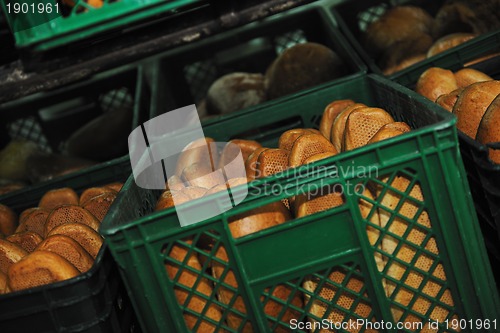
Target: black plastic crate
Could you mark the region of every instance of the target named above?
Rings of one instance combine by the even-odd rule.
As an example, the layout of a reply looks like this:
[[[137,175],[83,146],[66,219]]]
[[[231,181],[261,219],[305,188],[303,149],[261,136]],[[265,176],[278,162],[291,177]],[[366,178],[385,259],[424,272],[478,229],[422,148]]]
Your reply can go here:
[[[338,23],[340,31],[346,36],[353,47],[366,63],[371,71],[378,74],[383,75],[383,70],[377,65],[376,60],[370,57],[363,44],[364,33],[368,25],[378,19],[389,9],[398,5],[410,5],[420,7],[427,11],[433,18],[445,1],[441,0],[436,1],[428,0],[378,0],[374,1],[354,0],[350,1],[344,1],[340,4],[331,6],[330,11]],[[416,63],[415,64],[388,76],[391,79],[398,78],[398,82],[405,81],[405,85],[415,81],[426,68],[434,66],[447,67],[452,66],[458,62],[466,62],[474,60],[486,54],[493,52],[500,52],[500,31],[496,31],[481,35],[469,41],[431,57]]]
[[[366,67],[335,26],[322,4],[315,3],[284,12],[202,40],[152,58],[149,67],[146,71],[152,84],[152,95],[151,114],[158,115],[173,109],[200,102],[205,96],[209,88],[214,81],[225,74],[236,72],[264,73],[273,60],[286,49],[294,45],[307,42],[315,42],[328,47],[338,54],[345,64],[345,77],[357,73],[366,72]]]
[[[39,332],[97,332],[101,333],[112,332],[141,332],[138,322],[124,284],[118,272],[118,268],[105,242],[98,254],[93,266],[90,270],[71,279],[47,285],[6,294],[0,296],[0,331],[12,333]],[[18,214],[27,208],[36,206],[41,196],[48,190],[63,187],[70,187],[81,193],[86,187],[97,186],[116,181],[125,181],[131,173],[130,162],[126,156],[73,174],[65,176],[53,181],[28,188],[1,197],[0,202],[14,209]]]

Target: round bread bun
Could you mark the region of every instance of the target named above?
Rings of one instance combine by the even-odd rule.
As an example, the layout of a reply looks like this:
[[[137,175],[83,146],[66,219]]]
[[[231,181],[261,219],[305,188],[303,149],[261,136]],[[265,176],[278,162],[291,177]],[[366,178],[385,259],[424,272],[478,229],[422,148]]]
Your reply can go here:
[[[43,237],[45,235],[44,230],[46,221],[51,212],[52,211],[44,208],[37,207],[29,211],[23,220],[23,222],[16,228],[16,233],[20,232],[29,231],[34,232],[38,234]]]
[[[462,88],[464,88],[474,83],[487,81],[494,80],[490,76],[480,71],[470,68],[464,68],[460,70],[459,70],[454,74],[457,82],[457,85]]]
[[[52,252],[38,250],[28,255],[18,262],[10,267],[8,272],[9,286],[12,291],[17,291],[31,288],[65,280],[72,278],[80,274],[76,267],[70,263],[65,259],[57,254]]]
[[[84,208],[80,206],[72,205],[67,205],[58,207],[51,212],[47,218],[44,228],[44,232],[45,238],[52,229],[60,225],[68,223],[78,223],[86,225],[90,227],[96,231],[99,229],[99,222],[94,215]]]
[[[355,103],[345,108],[336,118],[333,123],[331,131],[331,136],[330,140],[335,148],[337,152],[340,152],[342,148],[344,132],[346,123],[350,113],[359,108],[366,107],[366,105],[361,103]]]
[[[455,76],[452,71],[444,69],[437,67],[431,67],[422,73],[419,78],[416,85],[416,92],[420,94],[434,102],[440,96],[444,94],[448,94],[455,90],[459,88],[456,80]]]
[[[303,165],[306,160],[310,157],[322,153],[328,153],[337,154],[338,152],[330,141],[320,134],[306,134],[298,137],[295,141],[291,150],[289,157],[289,167],[295,167]]]
[[[94,261],[90,254],[77,242],[73,239],[67,236],[63,235],[57,235],[57,234],[46,238],[42,243],[38,246],[37,251],[43,250],[44,251],[49,251],[55,253],[59,255],[68,261],[72,264],[82,273],[87,272],[93,265]]]
[[[114,193],[116,197],[117,191],[114,190],[108,187],[90,187],[92,188],[88,188],[82,192],[79,198],[79,205],[83,206],[87,203],[86,202],[93,198],[106,193]]]
[[[429,58],[447,50],[457,46],[470,40],[476,37],[478,34],[466,33],[455,33],[440,38],[434,42],[434,44],[428,49],[427,54],[427,58]]]
[[[10,266],[20,260],[28,254],[23,248],[9,241],[4,239],[0,239],[0,271],[7,273]]]
[[[452,112],[454,106],[459,96],[465,88],[459,88],[447,94],[444,94],[440,96],[436,99],[436,103],[445,109],[450,112]]]
[[[88,211],[96,218],[99,223],[101,223],[109,210],[109,209],[116,198],[118,192],[110,191],[94,197],[90,199],[81,206]]]
[[[73,239],[77,242],[95,259],[103,243],[103,238],[94,230],[86,225],[79,223],[67,223],[58,226],[51,230],[47,236],[48,237],[54,235],[65,235]]]
[[[214,170],[218,163],[218,154],[217,147],[213,139],[206,137],[194,141],[187,145],[183,150],[178,159],[175,172],[175,176],[181,177],[182,174],[185,168],[190,166],[196,163],[202,164],[205,170],[206,169]]]
[[[79,201],[77,193],[73,189],[69,188],[61,188],[57,189],[50,190],[43,195],[39,202],[38,207],[45,208],[50,210],[62,205],[78,205]]]
[[[374,108],[366,107],[357,109],[351,112],[347,120],[344,135],[344,142],[342,147],[343,151],[347,151],[367,145],[370,140],[383,126],[395,122],[391,115],[381,108]]]
[[[279,56],[275,60],[266,72],[266,86],[269,98],[274,99],[300,91],[327,82],[344,75],[346,67],[341,58],[332,50],[325,46],[315,43],[304,43],[302,44],[297,44],[287,49]]]
[[[493,143],[500,142],[500,93],[488,107],[480,123],[476,138],[476,140],[483,144]],[[500,149],[495,149],[489,148],[489,157],[495,164],[500,164]]]
[[[319,129],[321,134],[330,141],[331,131],[333,123],[337,116],[347,107],[351,105],[355,104],[355,102],[349,99],[345,99],[341,100],[336,100],[327,105],[323,113],[320,123]]]
[[[38,233],[27,231],[13,234],[5,239],[19,246],[29,253],[33,252],[36,248],[43,240],[43,239]]]
[[[237,72],[222,76],[213,83],[208,90],[206,98],[206,106],[208,114],[226,114],[253,106],[265,102],[267,98],[264,81],[264,76],[260,74]]]
[[[395,44],[400,41],[410,40],[421,34],[430,34],[432,29],[433,19],[426,11],[421,8],[413,6],[397,6],[388,10],[377,20],[373,22],[367,27],[365,35],[365,48],[371,55],[377,58],[385,51]]]
[[[18,220],[17,214],[11,209],[7,206],[2,204],[0,204],[0,233],[1,233],[7,236],[13,234],[15,231],[17,226]]]
[[[457,128],[470,137],[475,140],[479,126],[479,125],[487,109],[500,92],[500,80],[493,80],[491,81],[481,82],[475,83],[465,88],[459,96],[454,106],[453,111],[457,118]]]

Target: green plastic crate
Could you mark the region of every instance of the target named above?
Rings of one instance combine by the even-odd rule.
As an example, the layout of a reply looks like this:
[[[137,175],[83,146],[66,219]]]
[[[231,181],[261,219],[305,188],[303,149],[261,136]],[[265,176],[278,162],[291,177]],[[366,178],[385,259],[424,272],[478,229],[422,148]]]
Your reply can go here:
[[[382,70],[376,63],[362,45],[364,32],[369,24],[375,21],[384,14],[386,10],[397,5],[412,5],[420,7],[424,9],[432,16],[436,14],[440,7],[445,1],[417,0],[399,0],[393,1],[383,0],[371,1],[355,0],[353,1],[345,1],[342,3],[331,7],[332,16],[338,21],[339,29],[346,36],[353,47],[366,63],[372,72],[383,75]],[[388,76],[391,79],[393,79],[405,85],[415,81],[426,68],[433,66],[444,67],[448,67],[460,62],[466,63],[489,53],[500,51],[500,31],[495,31],[479,36],[469,41],[429,58]]]
[[[102,0],[102,7],[92,7],[83,0],[76,0],[74,7],[65,13],[60,2],[58,8],[59,14],[45,12],[41,13],[31,13],[16,15],[10,13],[7,4],[11,3],[11,11],[13,11],[12,4],[17,1],[2,0],[0,3],[15,37],[17,47],[35,46],[39,50],[45,50],[82,40],[86,38],[128,26],[136,22],[159,15],[170,16],[187,9],[201,6],[208,1],[202,0],[147,0],[143,1],[131,0]],[[47,1],[41,1],[45,4],[52,3],[55,12],[55,2]]]
[[[310,42],[322,44],[336,52],[345,64],[344,76],[354,75],[367,70],[366,66],[333,23],[324,9],[323,3],[319,1],[280,13],[175,49],[147,60],[145,70],[152,85],[151,114],[156,115],[191,104],[199,105],[206,95],[211,85],[222,76],[234,72],[265,73],[268,67],[283,51],[295,45]]]
[[[500,313],[500,303],[477,221],[458,147],[455,118],[413,92],[378,76],[361,76],[298,94],[286,100],[251,109],[204,123],[205,134],[221,141],[236,137],[251,138],[244,133],[258,131],[252,138],[261,139],[264,146],[275,146],[280,133],[292,127],[317,127],[324,107],[333,100],[347,98],[384,108],[400,121],[405,121],[414,129],[409,133],[250,183],[249,196],[238,206],[218,216],[184,228],[180,227],[174,208],[152,213],[160,191],[152,191],[137,187],[132,177],[127,182],[101,227],[126,283],[143,329],[148,332],[189,332],[182,316],[191,313],[198,321],[196,325],[211,320],[177,302],[175,291],[184,291],[190,297],[200,297],[222,309],[224,318],[230,313],[240,318],[241,322],[252,326],[254,332],[271,332],[286,328],[288,323],[280,321],[285,309],[295,311],[300,323],[312,318],[319,321],[335,312],[345,319],[362,319],[357,313],[358,306],[369,307],[370,311],[363,316],[368,320],[394,322],[389,306],[395,305],[392,297],[386,297],[381,280],[388,277],[377,269],[373,253],[382,253],[391,263],[398,262],[408,268],[400,280],[391,279],[394,284],[428,300],[429,312],[425,315],[417,315],[411,304],[399,305],[404,317],[415,315],[425,323],[430,312],[439,307],[446,310],[450,319],[456,315],[462,319],[496,319]],[[407,273],[418,271],[415,262],[404,263],[369,242],[366,230],[376,209],[372,208],[369,216],[363,218],[358,207],[360,199],[367,200],[380,210],[387,210],[394,217],[399,207],[385,207],[378,196],[374,201],[354,190],[352,196],[346,196],[344,205],[305,217],[237,239],[230,234],[227,222],[234,216],[304,191],[305,186],[322,186],[340,184],[346,189],[377,182],[386,191],[395,191],[407,199],[412,187],[418,183],[422,189],[424,201],[414,199],[418,214],[405,220],[408,226],[406,233],[419,230],[426,233],[426,243],[433,236],[439,249],[439,255],[430,254],[426,244],[412,245],[419,258],[424,254],[433,258],[433,267],[441,263],[447,278],[446,282],[425,271],[419,271],[423,284],[415,288],[405,285]],[[169,278],[164,266],[167,262],[183,271],[200,274],[214,285],[214,292],[208,297],[178,283],[177,278]],[[203,258],[201,271],[168,257],[168,253],[174,244]],[[237,289],[213,277],[206,265],[214,261],[234,273],[238,283]],[[410,180],[410,187],[400,192],[379,179],[386,177],[392,178],[402,174]],[[215,296],[220,287],[231,290],[234,294],[229,305]],[[271,303],[280,305],[282,312],[276,317],[264,314],[264,306]],[[423,287],[429,280],[441,287],[440,292],[429,297]],[[451,292],[455,306],[451,307],[438,301],[446,288]],[[311,305],[320,303],[326,308],[323,317],[310,315]],[[232,308],[236,296],[242,296],[247,312],[242,313]],[[229,259],[228,263],[214,257],[219,246],[225,246]],[[433,224],[431,229],[417,224],[425,210]],[[273,295],[278,285],[286,287],[289,297],[283,300]],[[220,321],[211,323],[220,331],[238,332]],[[366,174],[355,170],[352,165],[379,170],[377,174]],[[290,304],[294,295],[302,298],[305,305],[301,307]],[[186,204],[196,209],[206,202],[203,198]],[[335,299],[323,295],[324,288],[335,290]],[[316,289],[305,288],[303,282],[312,280],[316,283]],[[208,241],[214,246],[207,253],[200,244]],[[400,245],[411,246],[402,237],[388,234],[400,240]],[[276,194],[272,189],[277,186],[288,191]],[[353,287],[352,281],[363,281],[361,288]],[[380,232],[384,236],[390,231],[381,227]],[[380,331],[399,332],[406,330],[388,329]],[[339,169],[348,171],[339,177]]]

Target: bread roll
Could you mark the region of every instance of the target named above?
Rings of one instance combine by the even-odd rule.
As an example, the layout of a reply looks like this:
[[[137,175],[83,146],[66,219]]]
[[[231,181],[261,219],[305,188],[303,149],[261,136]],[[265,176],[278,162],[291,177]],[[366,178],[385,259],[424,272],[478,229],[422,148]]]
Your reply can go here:
[[[183,170],[187,167],[192,165],[196,163],[203,164],[204,169],[208,169],[215,170],[215,168],[218,164],[218,156],[217,147],[215,144],[213,138],[202,138],[194,141],[185,147],[179,157],[177,163],[175,173],[176,176],[181,177]]]
[[[66,280],[75,277],[81,273],[70,263],[68,261],[57,254],[52,252],[38,250],[28,255],[18,262],[10,267],[8,272],[9,286],[12,291],[17,291]]]
[[[471,85],[464,89],[457,100],[453,109],[453,113],[457,116],[457,128],[473,139],[476,138],[477,133],[480,122],[488,107],[500,92],[500,81],[496,80],[491,81],[479,82]]]
[[[165,190],[161,195],[156,204],[155,211],[157,211],[169,208],[175,206],[176,202],[178,205],[189,201],[192,199],[186,194],[185,194],[181,191],[177,191],[171,190],[173,191]],[[175,199],[175,203],[174,202]]]
[[[14,233],[17,226],[18,219],[16,213],[6,205],[0,204],[0,233],[6,235],[6,236],[10,235]]]
[[[325,109],[322,116],[319,128],[321,133],[326,139],[330,140],[331,135],[331,131],[333,123],[337,116],[347,107],[351,105],[355,104],[355,102],[349,99],[342,100],[336,100],[330,103]]]
[[[38,245],[44,240],[38,233],[27,231],[24,232],[21,232],[13,234],[6,238],[6,240],[19,246],[29,253],[33,252]]]
[[[269,98],[274,99],[287,95],[327,82],[344,75],[345,71],[345,65],[340,57],[332,50],[325,46],[315,43],[304,43],[302,44],[297,44],[285,50],[271,65],[266,73],[266,86]]]
[[[381,108],[372,108],[366,107],[357,109],[350,113],[346,123],[344,134],[344,142],[342,147],[342,151],[346,151],[358,148],[367,144],[374,135],[385,125],[394,122],[394,120],[391,115]]]
[[[64,235],[69,237],[73,239],[77,242],[95,259],[103,243],[103,238],[94,230],[88,226],[84,224],[78,223],[68,223],[57,226],[48,233],[47,237],[54,235]]]
[[[248,158],[245,162],[245,169],[247,177],[249,181],[256,179],[256,176],[258,168],[258,161],[260,154],[261,154],[266,150],[270,148],[266,148],[262,147],[263,148],[257,148]]]
[[[16,232],[20,232],[29,231],[37,233],[41,236],[45,236],[44,230],[46,221],[51,211],[47,209],[36,207],[35,209],[31,210],[22,223],[17,227]]]
[[[19,224],[23,223],[27,218],[30,214],[40,208],[36,207],[30,207],[32,208],[28,208],[22,211],[20,215],[18,220]]]
[[[182,179],[186,181],[189,185],[198,187],[202,187],[208,189],[218,184],[224,183],[225,181],[223,174],[221,172],[217,172],[215,168],[209,168],[205,163],[199,162],[201,163],[195,163],[191,165],[184,168],[182,175]]]
[[[335,153],[331,152],[324,152],[326,153],[321,153],[314,155],[311,156],[304,161],[304,165],[307,164],[311,163],[327,158],[334,156],[335,156]]]
[[[480,123],[476,138],[476,140],[483,144],[493,143],[500,142],[500,93],[488,107]],[[489,158],[495,163],[500,164],[500,149],[495,149],[489,148]]]
[[[268,149],[263,152],[259,155],[256,174],[255,178],[260,178],[269,176],[277,173],[282,172],[288,169],[289,157],[289,151],[282,149],[276,148],[278,149]]]
[[[244,109],[265,102],[267,98],[264,81],[264,76],[260,74],[238,72],[225,75],[216,80],[210,87],[207,93],[206,102],[207,112],[210,114],[225,114]]]
[[[437,67],[431,67],[421,74],[417,82],[415,91],[420,94],[434,102],[440,96],[444,94],[448,94],[455,90],[459,88],[456,80],[455,76],[452,71],[444,69]]]
[[[186,185],[178,176],[174,175],[168,179],[168,180],[166,184],[166,190],[170,190],[179,191],[185,188],[187,186]]]
[[[349,106],[344,109],[336,118],[333,123],[331,131],[331,138],[330,140],[334,146],[337,152],[340,152],[342,148],[345,126],[347,119],[351,112],[357,109],[362,107],[366,107],[366,105],[361,103],[356,103]]]
[[[184,268],[179,275],[179,265],[168,261],[165,265],[167,274],[171,280],[177,279],[176,284],[195,290],[196,292],[205,296],[203,297],[193,294],[187,304],[186,303],[189,293],[183,288],[176,287],[174,292],[179,304],[186,306],[190,310],[199,314],[198,316],[185,312],[183,316],[188,329],[192,330],[200,317],[207,317],[216,322],[221,322],[222,315],[219,307],[212,303],[208,305],[206,312],[204,310],[207,305],[207,299],[212,298],[213,288],[210,282],[207,278],[199,278],[199,275],[204,274],[202,267],[197,257],[195,251],[191,252],[188,258],[188,249],[180,245],[173,245],[168,255],[169,257],[196,271],[196,272]],[[216,327],[208,321],[202,321],[195,332],[207,333],[216,331]],[[186,242],[191,245],[193,240],[187,240]],[[204,316],[200,315],[204,312]]]
[[[246,140],[234,139],[230,140],[223,150],[219,162],[219,168],[224,168],[234,160],[240,151],[244,162],[246,161],[251,154],[258,148],[262,148],[262,145],[256,141],[252,140]],[[239,147],[239,151],[234,148]]]
[[[313,131],[313,129],[307,128],[295,128],[286,131],[281,134],[279,139],[278,146],[279,149],[290,151],[296,139],[300,136],[304,134],[318,134]]]
[[[86,202],[93,198],[103,194],[106,193],[112,193],[117,194],[117,191],[107,187],[90,187],[92,188],[88,188],[83,191],[79,198],[79,205],[84,206]]]
[[[100,223],[94,215],[84,208],[79,206],[73,205],[67,205],[63,206],[60,206],[54,209],[49,215],[45,223],[44,230],[45,238],[52,229],[60,225],[67,223],[78,223],[86,225],[97,231],[99,228]]]
[[[79,201],[77,193],[73,189],[69,188],[61,188],[59,189],[55,189],[47,191],[42,197],[39,202],[38,207],[45,208],[51,210],[59,206],[64,205],[78,205]]]
[[[82,273],[87,272],[93,265],[94,261],[90,254],[77,242],[73,239],[67,236],[63,235],[53,235],[48,237],[40,244],[36,250],[50,251],[59,255],[68,261],[72,264]]]
[[[366,30],[365,41],[365,48],[373,57],[378,58],[384,51],[388,49],[397,42],[412,39],[414,36],[422,34],[430,34],[432,29],[433,19],[426,11],[418,7],[412,6],[396,6],[386,11],[380,18],[369,25]]]
[[[476,37],[476,34],[468,33],[455,33],[440,38],[430,47],[427,53],[427,58],[429,58],[447,50],[451,48],[455,47],[472,39]]]
[[[337,154],[338,152],[330,141],[320,134],[306,134],[298,137],[295,141],[292,147],[289,157],[289,167],[296,167],[304,164],[305,161],[310,157],[317,154],[324,153],[330,153]]]
[[[96,218],[99,223],[103,221],[103,220],[110,208],[112,204],[116,198],[117,193],[115,191],[111,191],[99,195],[92,198],[85,202],[82,206],[84,208],[92,214]]]
[[[451,112],[453,111],[453,108],[459,96],[465,88],[459,88],[447,94],[445,94],[440,96],[436,99],[436,103],[448,111]]]
[[[462,88],[464,88],[472,84],[477,82],[481,82],[493,80],[490,76],[477,70],[470,68],[464,68],[460,70],[459,70],[454,74],[457,82],[457,85]]]
[[[21,247],[4,239],[0,239],[0,271],[6,273],[11,265],[17,262],[29,253]]]

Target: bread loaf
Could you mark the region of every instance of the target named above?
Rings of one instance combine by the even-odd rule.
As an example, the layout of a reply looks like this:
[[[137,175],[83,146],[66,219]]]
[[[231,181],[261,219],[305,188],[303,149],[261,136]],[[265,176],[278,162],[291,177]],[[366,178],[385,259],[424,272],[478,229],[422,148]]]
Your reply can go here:
[[[344,134],[344,142],[342,147],[342,151],[346,151],[358,148],[367,144],[374,135],[386,124],[394,122],[394,120],[391,115],[381,108],[374,108],[366,107],[357,109],[350,113],[346,123]]]
[[[45,238],[52,229],[60,225],[67,223],[77,223],[86,225],[96,231],[98,230],[100,224],[96,217],[83,207],[74,205],[66,205],[64,206],[60,206],[54,209],[49,215],[45,223],[44,230]]]
[[[191,164],[184,168],[182,175],[182,179],[190,185],[192,186],[201,187],[208,189],[218,184],[224,183],[225,181],[223,174],[221,172],[217,172],[215,167],[211,169],[207,164],[202,161]]]
[[[203,197],[208,190],[208,189],[200,187],[193,186],[189,186],[182,190],[182,193],[188,196],[190,199],[191,200],[197,199]]]
[[[478,34],[468,33],[455,33],[453,34],[447,35],[436,40],[434,44],[430,47],[427,53],[427,57],[429,58],[447,50],[451,48],[455,47],[472,39],[476,37]]]
[[[391,138],[405,133],[410,131],[411,129],[406,123],[402,122],[396,122],[394,123],[390,123],[383,126],[378,130],[376,134],[372,137],[368,143],[369,144],[377,142]]]
[[[172,207],[176,204],[181,204],[189,201],[192,199],[187,195],[185,194],[181,191],[167,190],[162,193],[160,197],[157,201],[155,209],[156,211],[166,209]],[[175,199],[175,204],[174,202]]]
[[[465,88],[459,88],[447,94],[444,94],[440,96],[436,99],[436,103],[448,111],[451,112],[453,111],[453,108],[459,96]]]
[[[289,157],[289,167],[296,167],[304,164],[305,160],[314,155],[322,153],[330,153],[337,154],[338,152],[330,141],[320,134],[306,134],[298,137],[295,141],[292,147]]]
[[[312,131],[312,129],[304,128],[295,128],[286,131],[281,134],[279,140],[278,144],[278,148],[289,151],[291,151],[293,145],[296,139],[300,136],[304,134],[317,134]]]
[[[223,150],[219,162],[219,168],[223,168],[227,166],[236,158],[240,150],[243,161],[246,161],[251,154],[258,148],[262,148],[261,144],[256,141],[252,140],[246,140],[234,139],[230,140]],[[239,151],[235,148],[235,147],[239,148]]]
[[[55,253],[59,255],[65,259],[73,265],[82,273],[87,272],[92,266],[94,261],[90,254],[77,242],[73,239],[67,236],[63,235],[53,235],[48,237],[37,247],[36,251],[47,251]]]
[[[0,204],[0,234],[3,234],[7,236],[13,234],[17,228],[18,218],[15,212],[7,206],[6,205]]]
[[[11,265],[17,262],[27,255],[28,253],[21,247],[4,239],[0,239],[0,271],[6,273]]]
[[[44,240],[38,233],[27,231],[15,233],[6,238],[6,240],[19,246],[29,253],[33,252],[38,245]]]
[[[500,93],[488,107],[480,123],[476,138],[479,142],[483,144],[494,143],[500,142]],[[489,158],[495,163],[500,164],[500,149],[489,148]]]
[[[72,278],[80,274],[80,272],[70,263],[68,261],[57,254],[52,252],[38,250],[28,255],[18,262],[10,267],[8,272],[9,286],[12,291],[22,290],[65,280]]]
[[[331,131],[331,136],[330,140],[334,146],[337,152],[341,152],[343,141],[345,127],[347,119],[351,112],[357,109],[362,107],[366,107],[366,105],[361,103],[355,103],[345,108],[336,118],[333,123]]]
[[[95,230],[84,224],[78,223],[67,223],[58,226],[54,228],[48,233],[47,237],[54,235],[64,235],[69,237],[73,239],[77,242],[95,259],[103,243],[103,239]]]
[[[192,142],[184,148],[178,159],[175,172],[175,176],[181,177],[183,170],[187,167],[196,163],[201,163],[205,169],[215,170],[215,168],[218,164],[218,156],[217,147],[215,144],[213,139],[208,137],[196,140]]]
[[[326,139],[330,140],[331,135],[331,131],[333,123],[337,116],[347,107],[351,105],[355,104],[355,102],[349,99],[342,100],[336,100],[327,105],[322,115],[322,116],[319,128],[321,133]]]
[[[470,68],[464,68],[460,70],[459,70],[454,74],[457,82],[457,85],[462,88],[464,88],[472,84],[477,82],[481,82],[493,80],[490,76],[480,71]]]
[[[500,92],[500,81],[494,80],[492,81],[480,82],[472,84],[463,90],[454,106],[453,111],[457,118],[457,128],[473,139],[475,140],[480,122],[488,107]]]
[[[263,148],[257,148],[248,158],[245,162],[245,169],[247,177],[249,181],[256,179],[258,169],[259,169],[258,163],[259,156],[265,151],[270,148],[266,148],[262,147]]]
[[[17,227],[16,232],[32,231],[38,234],[43,237],[45,235],[44,230],[46,221],[51,211],[47,209],[37,207],[31,210],[27,215],[22,223]]]
[[[45,208],[51,210],[59,206],[64,205],[79,205],[79,199],[77,193],[73,189],[69,188],[58,188],[60,189],[55,189],[47,191],[41,198],[39,202],[38,207]]]
[[[108,187],[91,187],[86,189],[82,192],[82,193],[79,198],[79,205],[84,206],[86,202],[93,198],[103,194],[106,193],[112,193],[117,194],[117,191],[114,190]]]
[[[456,80],[455,76],[452,71],[444,69],[437,67],[431,67],[421,74],[417,82],[415,91],[420,94],[434,102],[440,96],[444,94],[448,94],[455,90],[459,88]]]
[[[112,204],[116,198],[117,194],[115,191],[111,191],[99,195],[92,198],[85,202],[82,207],[91,213],[97,220],[100,224],[103,220]]]

